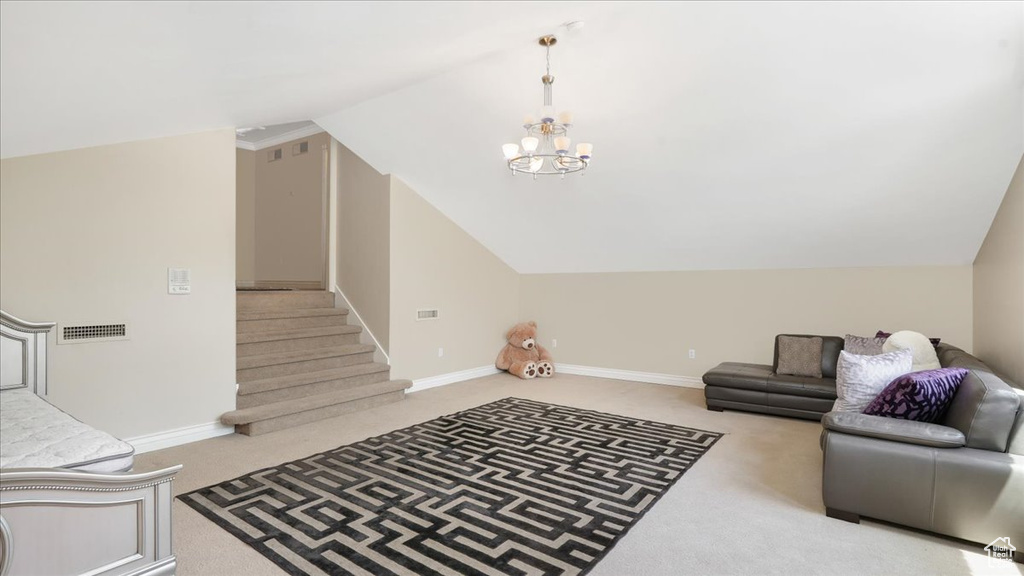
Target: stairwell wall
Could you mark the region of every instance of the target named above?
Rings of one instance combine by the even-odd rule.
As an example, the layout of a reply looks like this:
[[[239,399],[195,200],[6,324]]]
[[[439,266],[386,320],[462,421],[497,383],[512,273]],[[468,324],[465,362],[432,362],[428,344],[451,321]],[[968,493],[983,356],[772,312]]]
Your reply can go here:
[[[256,212],[256,169],[255,164],[257,152],[243,149],[236,149],[236,285],[244,287],[250,287],[254,285],[256,278],[255,272]]]
[[[505,341],[504,335],[508,328],[519,320],[520,275],[398,178],[390,176],[390,266],[391,294],[390,331],[392,378],[418,379],[491,366]],[[440,319],[418,321],[416,317],[417,309],[440,309]]]
[[[323,253],[323,147],[329,146],[330,137],[325,131],[255,152],[255,275],[257,282],[301,282],[318,284],[322,282],[326,257]],[[308,152],[300,154],[293,153],[293,146],[308,141]],[[278,148],[282,149],[282,159],[268,162],[268,154]]]
[[[366,329],[371,332],[385,354],[390,350],[390,310],[391,280],[390,253],[390,178],[382,175],[343,145],[339,145],[337,184],[338,188],[337,225],[337,284]]]

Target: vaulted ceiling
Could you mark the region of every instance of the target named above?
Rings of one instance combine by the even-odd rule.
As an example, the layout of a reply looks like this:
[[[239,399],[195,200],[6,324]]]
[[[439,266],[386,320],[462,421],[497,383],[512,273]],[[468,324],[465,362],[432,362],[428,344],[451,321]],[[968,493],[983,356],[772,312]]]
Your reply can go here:
[[[312,118],[382,172],[396,174],[519,272],[557,272],[967,264],[973,260],[1024,149],[1024,5],[1019,3],[414,3],[201,4],[1,5],[0,153],[5,157],[230,126],[264,125]],[[594,142],[594,162],[585,176],[537,181],[505,170],[499,145],[520,139],[522,115],[539,107],[544,59],[535,37],[554,30],[561,38],[552,52],[555,106],[575,112],[574,140]],[[565,33],[557,24],[584,19],[583,31]]]

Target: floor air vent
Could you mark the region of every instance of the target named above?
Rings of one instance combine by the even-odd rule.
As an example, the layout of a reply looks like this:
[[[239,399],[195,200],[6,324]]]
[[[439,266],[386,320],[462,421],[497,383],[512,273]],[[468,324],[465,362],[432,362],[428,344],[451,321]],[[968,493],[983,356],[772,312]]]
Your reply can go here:
[[[124,340],[128,340],[127,324],[121,323],[119,324],[83,325],[72,326],[62,325],[58,335],[58,344],[69,344],[95,342]]]

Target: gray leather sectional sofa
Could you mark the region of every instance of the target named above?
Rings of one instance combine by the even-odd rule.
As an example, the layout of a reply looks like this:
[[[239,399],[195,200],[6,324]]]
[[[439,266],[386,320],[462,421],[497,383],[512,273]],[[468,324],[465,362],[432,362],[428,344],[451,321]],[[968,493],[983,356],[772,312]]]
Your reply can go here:
[[[985,546],[999,538],[1008,538],[1018,549],[1013,559],[1024,563],[1024,389],[1001,378],[977,358],[954,346],[940,343],[937,350],[941,366],[969,369],[942,421],[934,424],[864,415],[856,412],[830,412],[834,401],[836,368],[843,338],[823,337],[822,379],[778,375],[778,337],[773,365],[723,363],[703,375],[708,410],[732,409],[818,420],[822,421],[823,498],[827,516],[858,523],[863,516],[971,541]]]
[[[983,362],[956,347],[940,344],[937,351],[941,365],[969,369],[941,423],[932,424],[865,415],[851,412],[830,412],[824,416],[821,443],[824,454],[822,486],[827,515],[856,523],[863,516],[972,541],[984,546],[1000,538],[1008,538],[1016,546],[1015,561],[1024,563],[1024,390],[995,375]]]
[[[775,350],[773,364],[769,365],[728,362],[719,365],[704,374],[706,404],[709,410],[720,411],[728,409],[802,418],[818,421],[823,415],[831,410],[836,398],[836,371],[839,355],[844,345],[844,338],[822,335],[822,378],[818,378],[775,374],[778,363],[778,339],[780,335],[775,338]]]

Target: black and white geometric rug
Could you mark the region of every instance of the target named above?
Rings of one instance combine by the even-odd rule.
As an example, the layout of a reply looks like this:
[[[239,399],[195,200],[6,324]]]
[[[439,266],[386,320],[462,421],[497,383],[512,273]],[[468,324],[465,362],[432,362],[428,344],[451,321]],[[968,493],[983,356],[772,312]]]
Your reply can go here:
[[[515,398],[509,398],[250,474],[179,496],[184,502],[260,552],[290,574],[477,574],[583,574],[593,567],[647,510],[720,438],[722,434]]]

